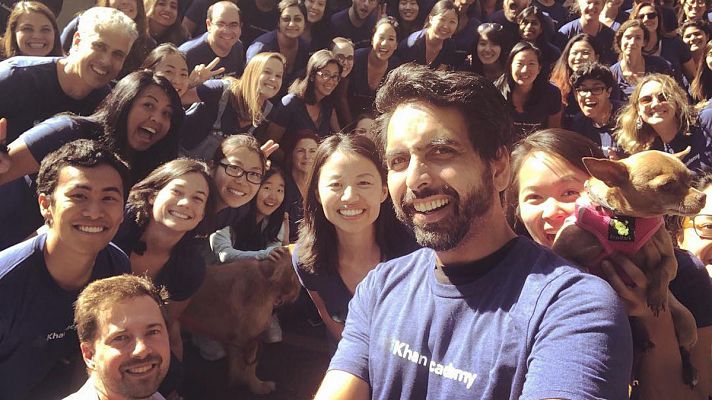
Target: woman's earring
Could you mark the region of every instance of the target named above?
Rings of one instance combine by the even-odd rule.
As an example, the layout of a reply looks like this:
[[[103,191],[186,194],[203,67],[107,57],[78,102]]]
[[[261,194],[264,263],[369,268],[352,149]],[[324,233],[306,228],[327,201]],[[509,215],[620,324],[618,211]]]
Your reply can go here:
[[[643,121],[641,117],[642,116],[638,116],[636,122],[636,130],[638,130],[642,129],[643,125]]]

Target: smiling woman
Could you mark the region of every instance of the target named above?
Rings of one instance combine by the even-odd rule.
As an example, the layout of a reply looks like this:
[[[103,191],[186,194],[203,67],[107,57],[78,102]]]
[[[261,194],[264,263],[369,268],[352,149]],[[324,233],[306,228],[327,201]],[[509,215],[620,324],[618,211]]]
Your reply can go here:
[[[31,1],[21,1],[16,3],[8,19],[7,28],[2,40],[2,47],[0,55],[3,59],[21,55],[28,56],[62,56],[63,52],[59,38],[59,33],[54,14],[42,3]]]

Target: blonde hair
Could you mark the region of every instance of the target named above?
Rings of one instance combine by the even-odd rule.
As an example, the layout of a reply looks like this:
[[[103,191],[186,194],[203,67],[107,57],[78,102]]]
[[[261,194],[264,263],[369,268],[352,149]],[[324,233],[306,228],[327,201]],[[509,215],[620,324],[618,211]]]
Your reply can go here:
[[[637,84],[630,97],[628,102],[621,111],[617,120],[617,127],[614,133],[615,140],[627,153],[631,154],[650,149],[653,143],[658,136],[654,129],[642,120],[638,112],[638,101],[642,87],[649,82],[658,82],[661,86],[661,92],[675,108],[675,117],[679,124],[678,131],[689,136],[689,131],[695,120],[697,115],[692,106],[688,103],[686,94],[671,76],[656,73],[644,76]]]
[[[286,59],[282,54],[274,52],[266,52],[255,55],[248,63],[241,78],[240,79],[228,78],[230,80],[229,89],[232,94],[230,101],[239,118],[247,120],[251,120],[254,126],[258,125],[262,119],[262,105],[259,101],[259,77],[263,71],[267,62],[273,58],[278,60],[286,67]]]

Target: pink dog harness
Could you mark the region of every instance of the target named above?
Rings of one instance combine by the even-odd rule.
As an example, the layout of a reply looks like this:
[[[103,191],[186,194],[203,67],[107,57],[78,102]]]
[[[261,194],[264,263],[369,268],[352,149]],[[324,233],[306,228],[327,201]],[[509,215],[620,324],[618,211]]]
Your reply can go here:
[[[604,250],[593,262],[590,268],[592,273],[600,276],[600,262],[606,257],[617,251],[629,255],[635,254],[657,231],[664,223],[663,217],[640,218],[617,215],[601,206],[592,204],[582,196],[577,200],[574,214],[570,217],[577,226],[593,234],[600,242]]]

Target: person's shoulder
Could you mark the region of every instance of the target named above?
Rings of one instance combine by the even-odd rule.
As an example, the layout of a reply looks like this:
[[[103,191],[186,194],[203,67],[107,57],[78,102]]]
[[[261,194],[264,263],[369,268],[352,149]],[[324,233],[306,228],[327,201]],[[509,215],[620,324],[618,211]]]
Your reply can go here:
[[[95,266],[99,264],[104,264],[104,266],[108,267],[108,272],[113,275],[117,275],[123,273],[131,273],[130,261],[127,254],[117,245],[112,242],[110,242],[105,248],[101,250],[97,256]]]
[[[422,30],[416,31],[410,34],[403,42],[408,47],[413,47],[419,39],[421,39],[424,35],[425,31],[423,28]]]
[[[47,74],[52,72],[56,68],[56,64],[60,57],[42,57],[20,56],[15,56],[0,62],[0,80],[7,79],[15,79],[21,76],[43,77]]]
[[[383,283],[390,282],[397,282],[407,278],[412,275],[416,275],[418,277],[422,277],[435,266],[435,251],[429,248],[420,248],[408,254],[384,262],[377,265],[368,275],[373,275],[372,279]]]
[[[578,19],[574,19],[574,20],[568,22],[564,24],[559,28],[558,32],[565,34],[570,34],[577,33],[580,29],[580,24]]]
[[[334,27],[338,27],[338,25],[337,24],[346,22],[347,19],[348,21],[348,8],[346,8],[333,14],[332,15],[330,19],[331,22]]]
[[[280,102],[283,107],[293,107],[297,105],[303,101],[297,96],[293,93],[289,93],[282,97],[281,102]]]
[[[201,35],[194,38],[182,44],[178,49],[186,54],[187,57],[189,53],[191,53],[198,49],[207,45],[207,39],[208,33],[206,32]]]
[[[46,234],[42,234],[14,245],[0,252],[0,282],[11,272],[23,266],[32,255],[38,252],[42,253]],[[32,266],[27,267],[32,269]]]
[[[365,59],[367,57],[371,50],[371,48],[360,48],[355,50],[354,55],[354,59],[357,60]]]
[[[545,87],[545,95],[551,99],[551,100],[555,100],[558,96],[559,100],[561,97],[561,92],[559,88],[555,85],[552,83],[547,81]]]

